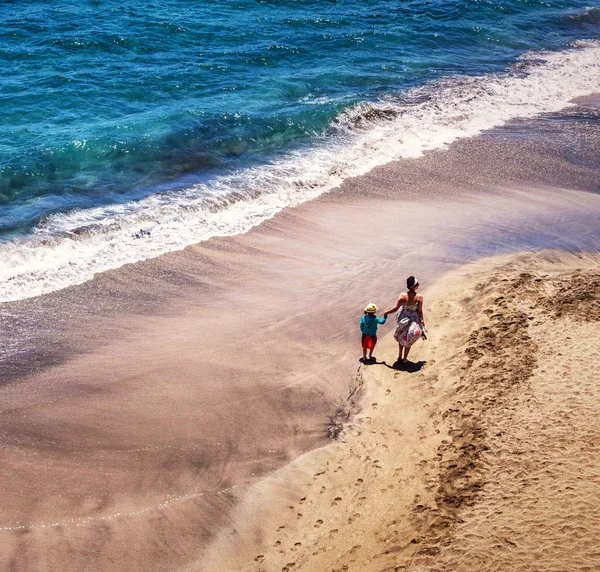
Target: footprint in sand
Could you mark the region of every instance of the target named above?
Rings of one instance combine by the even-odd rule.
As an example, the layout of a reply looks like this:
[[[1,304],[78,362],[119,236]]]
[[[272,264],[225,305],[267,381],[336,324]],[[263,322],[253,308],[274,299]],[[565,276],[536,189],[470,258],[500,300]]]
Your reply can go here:
[[[378,403],[374,402],[373,404],[372,402],[372,406],[375,410],[378,406]]]
[[[362,478],[358,478],[355,484],[355,486],[357,486],[362,483],[364,482]]]
[[[317,520],[314,526],[314,528],[319,528],[323,523],[324,522],[320,519],[318,520]]]
[[[299,504],[303,504],[306,500],[306,497],[304,497],[299,500]]]
[[[254,558],[255,563],[256,562],[260,562],[264,559],[264,555],[259,555]]]
[[[333,529],[330,531],[330,535],[331,533],[332,535],[338,533],[338,529]]]
[[[281,540],[280,542],[279,540],[275,542],[274,547],[277,547],[281,545]]]
[[[386,389],[385,395],[389,395],[391,392],[391,390],[390,389]]]
[[[283,526],[281,526],[276,530],[280,531],[286,528],[284,527],[286,526],[281,525]]]
[[[326,487],[324,486],[322,486],[321,489],[320,493],[322,494],[322,493],[326,491]]]

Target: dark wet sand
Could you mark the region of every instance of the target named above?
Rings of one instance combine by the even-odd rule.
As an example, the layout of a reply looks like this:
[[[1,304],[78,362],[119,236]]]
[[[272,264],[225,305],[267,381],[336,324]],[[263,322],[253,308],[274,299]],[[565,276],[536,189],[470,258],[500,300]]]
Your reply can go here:
[[[466,261],[488,254],[546,247],[599,250],[600,176],[593,159],[600,136],[584,122],[555,141],[552,119],[512,126],[419,159],[385,166],[312,203],[286,211],[244,236],[216,239],[160,258],[102,274],[90,283],[31,300],[2,305],[0,324],[3,340],[0,434],[3,443],[0,538],[0,570],[176,570],[200,559],[211,538],[228,520],[245,487],[307,450],[327,443],[331,417],[351,411],[359,348],[356,322],[366,301],[374,300],[383,306],[394,301],[407,274],[416,273],[424,284]],[[577,162],[571,156],[574,140],[580,145]]]

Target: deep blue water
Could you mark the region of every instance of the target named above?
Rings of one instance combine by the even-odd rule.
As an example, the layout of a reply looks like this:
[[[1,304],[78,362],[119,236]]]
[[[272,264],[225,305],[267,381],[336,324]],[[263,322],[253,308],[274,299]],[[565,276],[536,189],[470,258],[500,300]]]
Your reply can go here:
[[[219,175],[266,162],[292,149],[307,145],[327,131],[341,110],[455,74],[480,75],[503,70],[525,52],[543,49],[558,50],[581,38],[597,38],[600,30],[599,0],[542,1],[370,0],[319,1],[151,0],[20,0],[0,3],[0,240],[26,234],[51,213],[121,203],[145,197],[162,190],[185,188]]]

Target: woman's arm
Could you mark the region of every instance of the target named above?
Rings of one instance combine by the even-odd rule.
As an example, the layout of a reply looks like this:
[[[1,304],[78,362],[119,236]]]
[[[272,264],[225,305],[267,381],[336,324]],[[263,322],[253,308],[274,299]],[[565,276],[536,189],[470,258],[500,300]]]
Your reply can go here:
[[[423,297],[421,296],[420,295],[418,300],[417,307],[417,312],[419,317],[421,321],[424,321],[423,314]]]
[[[389,314],[394,313],[399,309],[402,304],[404,299],[404,295],[401,295],[398,299],[395,306],[394,307],[389,309],[384,312],[384,316],[386,316]]]

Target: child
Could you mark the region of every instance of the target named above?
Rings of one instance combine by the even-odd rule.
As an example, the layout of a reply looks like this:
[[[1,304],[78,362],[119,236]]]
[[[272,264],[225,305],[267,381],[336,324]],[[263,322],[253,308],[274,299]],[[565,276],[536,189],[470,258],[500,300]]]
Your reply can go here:
[[[373,357],[373,351],[377,341],[377,333],[378,325],[386,323],[387,316],[380,318],[375,315],[378,309],[375,304],[371,303],[365,309],[360,322],[360,327],[362,335],[363,361],[371,360]],[[369,355],[367,358],[367,350],[369,350]]]

